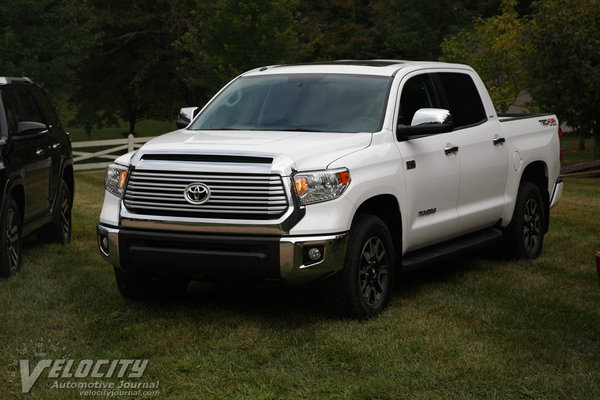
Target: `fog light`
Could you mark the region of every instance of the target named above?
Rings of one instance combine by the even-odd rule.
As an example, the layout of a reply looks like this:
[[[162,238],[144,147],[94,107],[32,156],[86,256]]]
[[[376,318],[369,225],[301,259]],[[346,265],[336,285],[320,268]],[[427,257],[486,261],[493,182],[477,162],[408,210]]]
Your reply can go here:
[[[312,261],[319,261],[322,257],[322,253],[320,249],[316,247],[314,247],[309,249],[307,254],[309,259]]]
[[[105,255],[109,255],[109,243],[108,236],[101,234],[100,234],[98,238],[99,238],[99,245],[100,249]]]

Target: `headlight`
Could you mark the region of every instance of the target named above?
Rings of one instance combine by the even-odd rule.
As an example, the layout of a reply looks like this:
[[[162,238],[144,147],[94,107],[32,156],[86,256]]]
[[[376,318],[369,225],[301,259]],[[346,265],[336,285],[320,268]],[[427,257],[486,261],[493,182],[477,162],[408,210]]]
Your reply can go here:
[[[122,199],[124,192],[127,179],[128,168],[120,165],[115,164],[111,164],[106,168],[105,175],[105,189],[109,192]]]
[[[293,176],[295,190],[301,204],[304,205],[331,200],[339,197],[350,183],[350,175],[348,169],[339,169],[335,170],[328,170],[300,173]]]

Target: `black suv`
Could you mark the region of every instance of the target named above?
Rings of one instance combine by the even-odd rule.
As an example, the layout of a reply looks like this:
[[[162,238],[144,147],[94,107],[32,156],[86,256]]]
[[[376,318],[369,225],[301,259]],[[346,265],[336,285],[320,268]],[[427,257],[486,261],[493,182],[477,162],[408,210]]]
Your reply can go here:
[[[7,276],[17,272],[21,264],[21,246],[23,236],[39,230],[40,237],[46,240],[66,244],[71,240],[71,213],[74,186],[73,163],[70,140],[44,90],[27,78],[8,78],[0,77],[0,185],[2,192],[0,212],[0,275]]]

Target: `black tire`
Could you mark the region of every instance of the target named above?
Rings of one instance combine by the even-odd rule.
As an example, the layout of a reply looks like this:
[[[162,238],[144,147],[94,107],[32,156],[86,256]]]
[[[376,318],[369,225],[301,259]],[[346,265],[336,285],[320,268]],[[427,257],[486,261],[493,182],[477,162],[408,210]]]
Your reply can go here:
[[[6,200],[5,205],[2,211],[0,229],[0,276],[10,276],[15,274],[20,270],[22,258],[21,250],[22,228],[21,218],[19,209],[14,199],[9,196]]]
[[[66,182],[62,180],[56,200],[56,206],[53,220],[41,230],[40,235],[44,241],[65,245],[69,243],[71,239],[72,219],[71,213],[72,207],[70,190]]]
[[[546,215],[545,208],[539,188],[534,184],[530,182],[522,182],[519,189],[511,223],[505,230],[505,249],[508,255],[514,258],[523,259],[534,259],[538,257],[542,251],[544,235],[544,228],[546,225]]]
[[[115,277],[120,294],[125,298],[131,300],[171,299],[176,298],[184,294],[190,281],[183,279],[172,278],[160,280],[154,280],[140,274],[128,273],[119,269],[115,268]]]
[[[352,225],[350,233],[345,263],[343,269],[334,276],[332,282],[336,309],[344,316],[362,320],[368,319],[381,313],[388,305],[394,285],[395,270],[393,241],[385,223],[378,217],[370,215],[358,215]]]

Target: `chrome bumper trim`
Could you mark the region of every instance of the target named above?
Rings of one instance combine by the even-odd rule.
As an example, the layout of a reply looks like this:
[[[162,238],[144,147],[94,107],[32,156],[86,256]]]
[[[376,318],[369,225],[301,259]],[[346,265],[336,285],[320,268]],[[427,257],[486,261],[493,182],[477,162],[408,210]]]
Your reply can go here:
[[[563,186],[563,181],[562,179],[558,179],[555,184],[554,188],[550,202],[550,208],[554,207],[560,200],[562,198]]]
[[[331,275],[343,268],[348,242],[348,233],[339,233],[341,234],[314,236],[292,237],[281,237],[279,241],[279,262],[280,278],[290,284],[302,284]],[[110,264],[121,269],[119,250],[119,229],[98,224],[97,229],[98,246],[101,254]],[[312,263],[304,263],[304,256],[305,248],[317,246],[323,251],[323,256],[319,261]],[[101,242],[103,238],[108,238],[108,249],[103,248]]]

